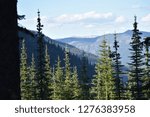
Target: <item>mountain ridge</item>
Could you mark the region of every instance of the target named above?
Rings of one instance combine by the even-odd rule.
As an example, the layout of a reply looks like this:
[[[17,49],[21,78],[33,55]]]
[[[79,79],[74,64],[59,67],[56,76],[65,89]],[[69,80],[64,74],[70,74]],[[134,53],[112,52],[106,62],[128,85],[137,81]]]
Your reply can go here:
[[[74,46],[80,49],[93,54],[97,56],[98,56],[98,54],[99,46],[101,42],[104,38],[104,35],[102,35],[92,38],[82,38],[84,37],[80,38],[72,37],[68,38],[70,37],[59,39],[56,40],[62,42],[63,42]],[[121,55],[123,64],[127,65],[128,61],[129,63],[129,59],[128,57],[130,54],[129,50],[130,46],[129,44],[131,40],[132,32],[132,30],[127,30],[124,32],[120,33],[116,33],[117,35],[117,40],[119,41],[119,45],[120,45],[119,51]],[[114,35],[114,33],[111,33],[109,34],[105,34],[105,38],[110,46],[112,50],[113,47]],[[139,31],[143,34],[141,36],[142,38],[141,40],[142,42],[144,37],[148,37],[150,36],[150,32],[144,31]]]

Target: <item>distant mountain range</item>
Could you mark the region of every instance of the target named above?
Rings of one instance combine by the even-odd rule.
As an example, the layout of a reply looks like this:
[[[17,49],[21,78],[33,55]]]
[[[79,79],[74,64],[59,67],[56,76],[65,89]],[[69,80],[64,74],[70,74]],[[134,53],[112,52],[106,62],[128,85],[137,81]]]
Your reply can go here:
[[[105,37],[104,36],[104,35],[100,36],[96,36],[82,37],[71,37],[59,39],[56,40],[58,41],[72,45],[80,49],[98,56],[98,52],[99,46],[101,43],[101,42],[104,38],[106,39],[109,44],[111,48],[111,50],[113,50],[114,36],[114,34],[105,34]],[[129,61],[129,58],[128,58],[130,55],[129,48],[130,48],[129,44],[131,40],[132,34],[132,30],[128,30],[122,33],[118,33],[117,35],[117,39],[119,42],[120,47],[119,49],[122,59],[122,63],[126,65]],[[142,41],[144,37],[150,37],[150,32],[141,31],[142,35],[140,36],[142,37],[141,41]]]

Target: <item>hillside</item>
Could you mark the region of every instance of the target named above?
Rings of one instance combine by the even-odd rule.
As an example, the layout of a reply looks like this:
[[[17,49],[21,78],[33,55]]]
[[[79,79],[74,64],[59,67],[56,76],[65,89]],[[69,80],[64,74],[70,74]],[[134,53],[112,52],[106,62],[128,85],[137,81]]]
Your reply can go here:
[[[48,46],[48,50],[50,57],[51,67],[55,66],[55,65],[57,61],[58,56],[59,56],[61,61],[61,65],[64,66],[65,48],[67,47],[70,53],[69,55],[70,59],[71,66],[77,66],[78,72],[80,73],[82,63],[83,51],[80,50],[75,47],[68,44],[62,43],[63,42],[58,42],[46,36],[44,36],[45,44],[46,45]],[[27,52],[28,60],[28,64],[30,64],[31,60],[32,53],[34,54],[35,58],[36,61],[37,59],[37,40],[36,35],[37,37],[37,32],[35,31],[31,31],[21,28],[19,30],[20,46],[21,49],[21,45],[22,39],[25,39],[25,41]],[[91,72],[88,72],[89,77],[93,77],[92,76],[94,72],[94,65],[91,65],[91,63],[94,63],[96,61],[97,57],[95,55],[87,53],[85,53],[85,56],[88,57],[89,64],[88,65],[88,70]]]
[[[99,45],[104,38],[103,34],[102,36],[88,37],[72,37],[60,39],[57,39],[58,41],[66,43],[74,46],[80,49],[86,51],[84,52],[89,52],[95,55],[98,55],[98,51]],[[130,55],[129,48],[130,48],[129,44],[131,40],[132,32],[131,30],[128,30],[122,33],[118,33],[117,35],[117,39],[119,42],[120,48],[119,50],[121,54],[123,64],[125,64],[126,65],[129,61],[128,56]],[[108,42],[110,44],[111,48],[112,49],[114,38],[114,34],[107,34],[106,33],[105,38]],[[150,32],[147,32],[141,31],[142,33],[142,40],[145,36],[146,37],[150,36]]]

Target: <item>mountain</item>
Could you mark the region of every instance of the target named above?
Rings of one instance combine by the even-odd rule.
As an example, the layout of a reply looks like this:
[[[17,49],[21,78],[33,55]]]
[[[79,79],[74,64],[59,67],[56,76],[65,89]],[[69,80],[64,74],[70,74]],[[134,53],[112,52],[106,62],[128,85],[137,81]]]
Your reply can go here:
[[[100,36],[88,37],[71,37],[59,39],[56,40],[58,41],[72,45],[80,49],[98,56],[98,52],[99,46],[102,40],[104,39],[104,35]],[[130,48],[129,44],[131,40],[132,34],[132,30],[128,30],[122,33],[117,33],[117,39],[119,42],[120,47],[119,50],[122,58],[122,62],[125,66],[129,61],[128,55],[129,57],[130,55],[129,48]],[[111,48],[111,50],[113,50],[114,34],[105,34],[105,38],[109,44]],[[150,37],[150,32],[141,31],[142,35],[141,36],[143,41],[144,36],[145,37]]]
[[[45,46],[46,44],[48,48],[48,52],[50,56],[50,62],[52,67],[54,67],[57,61],[58,56],[59,56],[61,61],[61,65],[64,66],[65,48],[68,48],[69,52],[70,61],[71,65],[71,67],[77,66],[77,68],[79,73],[80,75],[82,62],[83,52],[85,57],[86,56],[88,58],[89,64],[87,65],[90,72],[88,72],[89,77],[92,77],[94,72],[94,63],[96,62],[97,58],[98,57],[94,55],[89,53],[84,52],[84,51],[77,48],[71,45],[56,41],[44,35],[44,40]],[[19,27],[19,31],[18,33],[20,41],[20,48],[21,50],[22,43],[22,39],[25,39],[25,43],[27,52],[28,60],[28,64],[30,64],[31,60],[32,54],[34,54],[35,60],[36,62],[37,60],[37,32],[35,31],[31,31],[24,28]]]

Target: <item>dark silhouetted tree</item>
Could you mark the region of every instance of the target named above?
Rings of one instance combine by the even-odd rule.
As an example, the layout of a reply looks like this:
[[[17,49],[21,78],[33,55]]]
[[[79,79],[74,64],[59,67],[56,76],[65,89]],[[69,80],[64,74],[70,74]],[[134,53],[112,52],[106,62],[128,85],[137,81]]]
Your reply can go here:
[[[0,0],[0,95],[0,99],[20,99],[20,76],[19,59],[19,40],[17,32],[17,0]]]
[[[130,58],[131,62],[129,64],[130,68],[129,73],[130,71],[129,76],[130,74],[129,84],[131,85],[131,89],[129,90],[131,90],[133,99],[142,99],[143,97],[142,90],[143,80],[142,82],[143,78],[142,80],[144,74],[143,73],[143,65],[142,58],[143,60],[142,49],[143,51],[142,47],[143,48],[141,44],[140,45],[141,41],[140,42],[141,37],[140,36],[141,34],[137,28],[137,24],[138,24],[136,20],[136,15],[135,17],[135,21],[133,25],[134,29],[133,30],[132,41],[130,43],[131,48],[130,50],[131,54]]]
[[[87,66],[88,64],[88,60],[85,56],[85,53],[83,53],[82,61],[81,68],[81,74],[80,83],[82,96],[81,97],[82,100],[86,100],[90,99],[90,95],[89,90],[90,87],[88,75],[88,70],[87,72],[88,68]]]
[[[121,59],[120,55],[118,51],[119,46],[118,43],[116,33],[114,35],[114,46],[113,46],[115,50],[112,54],[114,55],[112,55],[113,61],[113,65],[114,71],[113,75],[115,79],[115,88],[116,98],[117,100],[124,99],[125,98],[124,91],[124,86],[123,79],[122,75],[123,75],[122,69],[123,65],[121,63],[120,59]]]

